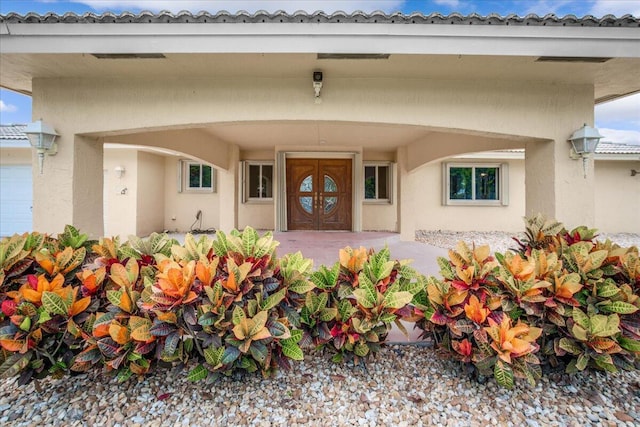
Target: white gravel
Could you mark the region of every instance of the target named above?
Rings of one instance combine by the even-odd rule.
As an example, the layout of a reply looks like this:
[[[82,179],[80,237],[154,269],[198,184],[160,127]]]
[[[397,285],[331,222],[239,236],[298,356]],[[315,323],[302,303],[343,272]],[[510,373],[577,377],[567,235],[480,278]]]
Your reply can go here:
[[[616,375],[588,373],[572,376],[554,374],[544,377],[535,388],[519,381],[513,390],[501,389],[492,379],[483,384],[458,374],[459,364],[441,358],[435,350],[414,346],[389,346],[368,364],[368,371],[348,365],[334,365],[325,354],[307,355],[304,361],[293,365],[292,371],[278,373],[275,378],[264,379],[257,375],[248,375],[235,379],[225,378],[211,386],[187,382],[184,370],[159,371],[143,379],[118,384],[114,379],[94,374],[40,381],[41,393],[36,392],[33,385],[15,388],[12,380],[4,381],[0,393],[0,425],[23,426],[274,426],[501,426],[637,426],[640,421],[640,377],[637,372],[623,372]]]
[[[418,230],[416,233],[416,240],[420,242],[447,249],[455,248],[458,241],[462,240],[468,243],[474,243],[478,246],[488,244],[493,252],[498,252],[502,253],[509,249],[513,249],[517,247],[517,243],[512,239],[515,237],[521,240],[524,238],[524,233],[512,233],[497,231],[482,232],[476,231],[458,232],[460,231],[432,231]],[[608,239],[617,244],[624,247],[635,246],[640,248],[640,234],[626,233],[601,233],[597,235],[596,240],[605,241]]]

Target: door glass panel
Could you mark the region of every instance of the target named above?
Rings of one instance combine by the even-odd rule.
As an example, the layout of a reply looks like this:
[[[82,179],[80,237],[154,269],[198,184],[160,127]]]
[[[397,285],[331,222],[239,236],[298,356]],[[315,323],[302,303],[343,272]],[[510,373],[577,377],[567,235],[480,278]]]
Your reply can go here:
[[[327,214],[333,210],[336,206],[338,198],[336,197],[326,197],[324,200],[324,213]]]
[[[298,198],[300,199],[300,204],[305,211],[310,214],[314,213],[313,212],[312,201],[312,197],[306,196]]]
[[[335,182],[332,178],[325,174],[324,179],[324,191],[327,192],[336,192],[338,191],[337,186]]]
[[[309,192],[313,191],[313,179],[312,175],[308,175],[301,183],[299,191],[302,192]]]

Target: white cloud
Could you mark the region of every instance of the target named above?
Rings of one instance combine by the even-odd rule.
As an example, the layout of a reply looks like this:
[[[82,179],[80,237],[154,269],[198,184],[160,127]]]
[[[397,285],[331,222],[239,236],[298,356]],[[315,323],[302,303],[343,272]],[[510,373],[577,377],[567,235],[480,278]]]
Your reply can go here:
[[[608,14],[612,14],[618,17],[620,17],[626,14],[631,14],[635,16],[640,16],[640,0],[596,0],[590,12],[593,16],[601,17]]]
[[[434,0],[434,3],[440,5],[448,6],[454,8],[459,7],[460,5],[460,0]]]
[[[625,123],[627,127],[631,127],[640,130],[640,93],[628,96],[621,99],[596,105],[595,110],[595,117],[598,124],[603,127],[619,127],[620,124]]]
[[[341,10],[349,13],[358,10],[369,12],[380,10],[388,12],[397,10],[404,2],[403,0],[268,0],[264,1],[252,0],[191,0],[179,1],[157,0],[73,0],[77,3],[82,3],[98,10],[106,10],[119,8],[126,9],[158,11],[167,10],[175,13],[183,10],[187,10],[195,13],[203,10],[214,13],[223,9],[232,13],[243,10],[253,13],[259,10],[264,10],[271,12],[282,10],[292,13],[301,10],[311,13],[320,10],[330,13]]]
[[[628,130],[621,130],[605,128],[598,128],[599,133],[604,136],[603,141],[615,143],[629,144],[634,145],[640,145],[640,131]]]
[[[14,105],[10,104],[5,104],[5,102],[1,100],[0,101],[0,112],[11,113],[15,112],[19,109]]]

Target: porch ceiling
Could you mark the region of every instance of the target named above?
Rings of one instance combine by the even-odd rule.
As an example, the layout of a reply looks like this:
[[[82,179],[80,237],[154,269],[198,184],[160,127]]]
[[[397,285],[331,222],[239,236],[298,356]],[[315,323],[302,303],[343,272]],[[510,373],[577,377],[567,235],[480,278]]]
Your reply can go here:
[[[32,80],[36,78],[110,79],[125,78],[187,79],[290,78],[310,77],[312,70],[320,69],[324,72],[326,85],[332,80],[342,78],[484,80],[494,80],[524,82],[528,81],[561,83],[594,84],[594,101],[605,100],[640,91],[640,58],[615,58],[603,63],[536,62],[537,56],[463,55],[422,55],[392,54],[389,59],[375,60],[335,60],[317,59],[317,54],[303,53],[179,53],[167,54],[161,59],[99,59],[90,54],[33,54],[1,53],[2,72],[0,78],[0,86],[19,92],[30,94],[32,89]]]
[[[431,132],[425,127],[387,124],[376,124],[341,122],[251,122],[249,123],[226,123],[213,125],[203,129],[218,139],[225,141],[231,141],[239,146],[240,150],[257,150],[279,146],[306,147],[314,146],[347,147],[359,148],[365,146],[369,150],[378,151],[393,150],[397,147],[405,145],[424,137]]]

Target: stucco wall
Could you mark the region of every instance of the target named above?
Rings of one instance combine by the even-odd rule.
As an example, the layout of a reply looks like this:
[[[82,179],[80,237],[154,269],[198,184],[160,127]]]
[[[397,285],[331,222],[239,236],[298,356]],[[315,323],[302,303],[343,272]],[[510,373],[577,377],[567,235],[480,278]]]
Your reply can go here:
[[[32,163],[32,150],[29,148],[0,148],[0,165],[21,164],[27,165]],[[45,166],[46,164],[46,158],[45,160]]]
[[[595,161],[595,188],[596,192],[595,203],[596,221],[594,226],[603,232],[623,232],[640,233],[640,174],[632,177],[630,171],[633,169],[640,172],[640,160],[636,161]]]
[[[104,161],[104,204],[105,208],[104,217],[105,236],[120,236],[122,242],[127,240],[129,235],[136,235],[137,204],[136,200],[139,193],[137,186],[138,163],[136,150],[126,149],[111,149],[105,150]],[[115,172],[115,167],[121,167],[126,170],[120,179]]]
[[[541,210],[569,222],[593,222],[592,177],[583,180],[581,164],[568,158],[567,137],[583,123],[593,122],[593,85],[487,80],[363,78],[357,77],[332,78],[323,89],[323,104],[313,103],[308,78],[168,79],[96,79],[34,78],[33,83],[33,114],[51,124],[60,134],[60,152],[48,160],[46,184],[34,189],[34,196],[43,203],[34,205],[34,225],[46,232],[58,232],[69,220],[93,234],[100,234],[103,228],[91,222],[100,217],[101,193],[90,186],[100,188],[102,176],[94,167],[82,167],[89,160],[102,163],[98,149],[103,137],[145,131],[170,131],[220,122],[310,120],[417,125],[442,132],[449,130],[476,135],[503,135],[507,138],[520,138],[526,143],[529,168],[527,210]],[[179,194],[172,190],[166,204],[165,229],[189,229],[199,208],[204,212],[202,228],[215,227],[221,221],[227,228],[238,221],[235,166],[239,160],[231,146],[202,134],[200,140],[212,142],[187,152],[177,132],[163,146],[187,153],[222,167],[224,157],[232,174],[222,176],[225,184],[217,194]],[[424,216],[433,214],[413,207],[410,200],[429,196],[409,171],[414,164],[413,156],[406,155],[398,161],[401,184],[399,199],[402,206],[398,216],[403,238],[411,238],[415,229],[424,228]],[[175,188],[174,175],[167,172],[166,184]],[[218,200],[225,206],[224,210],[212,209]],[[522,212],[509,217],[519,224]],[[468,214],[473,208],[455,208]],[[473,224],[487,229],[490,224]],[[439,188],[432,196],[437,201]],[[535,176],[537,169],[545,172]],[[502,228],[513,227],[503,223]]]
[[[242,229],[248,225],[256,229],[273,230],[275,225],[275,208],[274,201],[252,201],[240,200],[238,207],[238,218],[237,223],[238,229]],[[239,153],[240,161],[267,161],[274,162],[274,173],[275,175],[275,153],[271,150],[244,150]],[[243,171],[240,167],[238,180],[239,184],[238,195],[242,200],[243,194],[242,187],[246,185],[244,176],[242,176]],[[274,196],[275,196],[276,184],[277,181],[274,175],[273,185]]]
[[[161,156],[156,155],[145,152],[139,152],[137,157],[138,163],[137,186],[138,190],[136,224],[138,236],[145,236],[155,232],[162,232],[165,228],[164,210],[165,204],[165,159]]]
[[[525,196],[524,187],[525,173],[523,160],[503,160],[499,163],[508,163],[509,177],[509,204],[505,206],[442,206],[443,179],[442,174],[442,162],[434,162],[423,166],[406,175],[403,185],[409,186],[408,193],[416,195],[413,199],[406,201],[409,209],[413,210],[416,218],[416,230],[424,230],[489,231],[498,230],[512,232],[520,231],[523,227],[522,219],[525,213]],[[454,162],[475,163],[481,162],[479,160],[455,159]]]
[[[209,192],[191,192],[185,191],[178,193],[178,169],[180,162],[176,157],[167,157],[165,160],[165,173],[164,180],[165,194],[164,217],[164,229],[172,231],[189,231],[191,226],[202,229],[219,228],[219,200],[220,182],[217,183],[218,191],[213,193]],[[202,224],[200,227],[200,221],[195,222],[197,212],[202,210]],[[219,180],[219,175],[216,170],[216,180]]]

